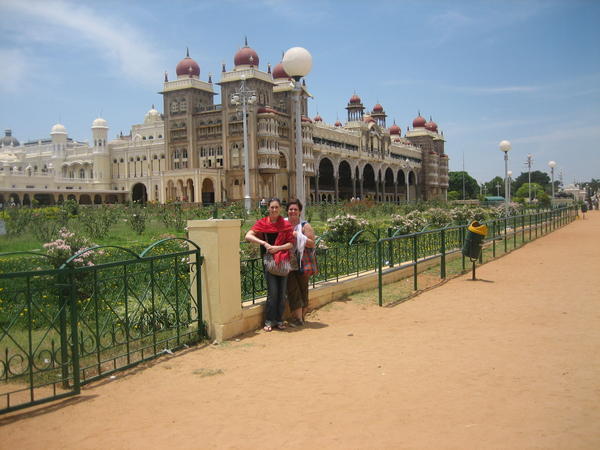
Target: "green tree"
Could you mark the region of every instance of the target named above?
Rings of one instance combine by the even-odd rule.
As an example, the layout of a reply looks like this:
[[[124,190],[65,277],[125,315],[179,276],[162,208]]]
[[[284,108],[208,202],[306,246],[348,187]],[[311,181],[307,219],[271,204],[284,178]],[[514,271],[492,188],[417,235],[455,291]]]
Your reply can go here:
[[[541,186],[544,190],[551,191],[551,182],[550,178],[547,173],[539,171],[531,171],[531,184],[536,183]],[[514,181],[513,188],[515,192],[518,191],[521,186],[529,182],[529,176],[528,172],[522,172]],[[525,194],[525,199],[527,196]]]
[[[504,179],[499,176],[493,177],[493,179],[486,183],[484,183],[486,194],[486,196],[495,196],[497,195],[504,196]],[[496,187],[499,186],[499,188]]]
[[[462,198],[463,188],[463,179],[464,181],[464,185],[465,199],[476,198],[479,193],[479,187],[478,182],[465,171],[457,171],[455,172],[449,172],[449,191],[456,191],[460,193],[460,198]]]
[[[458,200],[460,199],[462,195],[460,192],[456,191],[449,191],[448,194],[448,200],[452,201],[454,200]]]
[[[545,193],[544,188],[540,184],[536,183],[531,183],[531,189],[532,199],[539,198]],[[520,198],[528,198],[529,192],[529,185],[530,184],[526,183],[521,185],[515,194],[515,197]]]

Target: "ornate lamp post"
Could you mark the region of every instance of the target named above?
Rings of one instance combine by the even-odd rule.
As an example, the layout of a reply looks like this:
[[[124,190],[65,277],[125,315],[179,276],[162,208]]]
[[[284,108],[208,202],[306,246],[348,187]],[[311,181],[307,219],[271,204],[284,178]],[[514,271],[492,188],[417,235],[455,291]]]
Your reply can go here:
[[[303,154],[301,122],[301,102],[302,88],[300,80],[309,73],[312,67],[312,56],[307,50],[301,47],[293,47],[286,51],[281,62],[286,73],[295,80],[293,89],[294,93],[296,140],[296,156],[295,160],[296,172],[296,196],[304,205],[305,201]]]
[[[499,149],[504,153],[505,169],[505,192],[504,190],[505,196],[505,216],[508,216],[509,206],[507,192],[508,194],[508,153],[511,149],[511,144],[508,140],[504,140],[499,143]]]
[[[247,106],[256,103],[256,92],[253,90],[247,89],[245,82],[245,76],[242,74],[240,86],[231,96],[231,103],[236,106],[242,105],[243,123],[243,136],[244,158],[244,203],[246,211],[250,212],[252,205],[252,201],[250,195],[250,180],[248,139],[247,122]]]
[[[554,184],[554,168],[555,168],[557,164],[556,162],[551,160],[551,161],[548,162],[548,166],[549,166],[551,170],[551,174],[552,192],[552,200],[554,200],[555,193],[554,190],[555,189]]]

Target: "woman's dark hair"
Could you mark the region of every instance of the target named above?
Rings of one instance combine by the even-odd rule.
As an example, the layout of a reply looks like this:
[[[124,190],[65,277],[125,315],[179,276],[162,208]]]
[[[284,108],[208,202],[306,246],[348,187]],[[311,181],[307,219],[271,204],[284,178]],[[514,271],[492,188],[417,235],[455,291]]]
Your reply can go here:
[[[269,207],[272,202],[277,202],[281,207],[281,201],[280,199],[276,197],[273,197],[269,199],[267,205],[268,203]]]
[[[303,210],[303,206],[299,199],[294,199],[290,201],[289,202],[287,206],[288,211],[290,206],[296,204],[298,208],[300,212],[301,211]]]

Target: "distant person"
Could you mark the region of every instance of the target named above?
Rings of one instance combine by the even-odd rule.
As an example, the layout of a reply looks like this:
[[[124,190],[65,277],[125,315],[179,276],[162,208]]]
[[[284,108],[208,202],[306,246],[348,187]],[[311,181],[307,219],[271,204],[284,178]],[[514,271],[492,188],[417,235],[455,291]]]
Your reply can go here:
[[[302,259],[304,252],[313,252],[315,245],[315,234],[310,224],[306,221],[301,221],[302,203],[298,200],[291,200],[287,206],[287,219],[294,229],[293,234],[296,239],[293,254],[296,264],[293,264],[294,269],[288,274],[287,289],[287,295],[292,317],[290,323],[296,326],[300,326],[304,325],[305,316],[308,310],[308,287],[310,275],[305,273],[302,266]]]
[[[245,237],[246,241],[255,243],[261,246],[261,256],[264,262],[266,252],[271,254],[275,263],[289,266],[290,260],[290,254],[289,250],[293,248],[294,235],[292,225],[280,215],[281,203],[278,198],[272,198],[268,203],[269,212],[267,216],[258,220],[247,233]],[[282,330],[286,328],[283,319],[285,305],[287,282],[287,272],[284,276],[271,274],[265,265],[264,274],[267,285],[267,296],[264,327],[264,331],[270,332],[274,326]]]
[[[582,202],[581,206],[582,218],[585,219],[585,214],[588,210],[588,206],[586,201],[585,201],[583,202]]]

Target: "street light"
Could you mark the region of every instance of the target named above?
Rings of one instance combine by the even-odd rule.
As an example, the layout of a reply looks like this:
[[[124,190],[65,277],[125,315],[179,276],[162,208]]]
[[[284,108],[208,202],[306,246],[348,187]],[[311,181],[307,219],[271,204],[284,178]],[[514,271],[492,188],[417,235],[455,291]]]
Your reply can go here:
[[[531,203],[531,170],[533,159],[532,153],[527,155],[527,160],[526,164],[528,167],[528,203]]]
[[[554,195],[555,197],[554,190],[554,169],[556,166],[557,165],[556,162],[551,160],[551,161],[548,162],[548,166],[550,167],[551,171],[552,192],[552,200],[554,200]]]
[[[508,216],[509,206],[507,192],[508,194],[508,153],[511,149],[511,144],[508,140],[504,140],[499,143],[499,149],[504,153],[505,169],[505,216]]]
[[[252,201],[250,195],[250,180],[248,139],[247,122],[247,105],[253,105],[256,101],[256,92],[246,88],[245,79],[246,77],[242,74],[240,86],[231,96],[231,104],[237,106],[242,105],[243,123],[243,136],[244,158],[244,176],[245,180],[244,187],[244,203],[246,211],[250,212],[252,205]]]
[[[511,190],[512,188],[511,183],[512,185],[512,172],[510,169],[507,173],[508,177],[508,197],[509,201],[511,200],[512,196]]]
[[[307,50],[301,47],[294,47],[287,50],[284,55],[282,61],[283,68],[287,75],[294,79],[294,87],[293,85],[294,96],[296,131],[296,156],[295,160],[296,172],[296,197],[303,205],[305,201],[304,177],[303,156],[302,135],[301,124],[301,102],[302,88],[300,80],[309,73],[312,67],[312,56]]]

